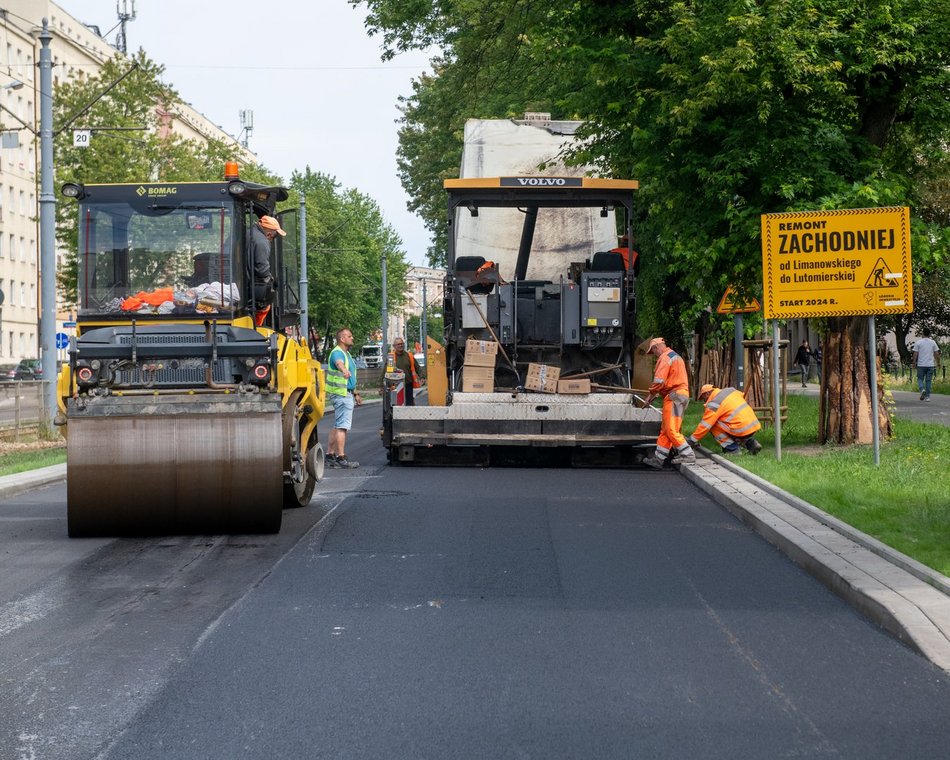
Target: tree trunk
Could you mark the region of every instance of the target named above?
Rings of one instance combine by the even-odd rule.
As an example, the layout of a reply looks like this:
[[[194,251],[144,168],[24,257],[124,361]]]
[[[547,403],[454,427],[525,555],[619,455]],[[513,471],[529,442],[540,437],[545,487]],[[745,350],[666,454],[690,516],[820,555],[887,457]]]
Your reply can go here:
[[[823,372],[819,417],[818,442],[822,444],[830,442],[842,444],[869,443],[873,442],[868,347],[868,323],[866,317],[828,319],[828,331],[824,337]],[[892,431],[890,419],[883,401],[883,386],[880,380],[880,363],[875,369],[878,374],[878,396],[879,418],[877,422],[881,439],[890,438]]]

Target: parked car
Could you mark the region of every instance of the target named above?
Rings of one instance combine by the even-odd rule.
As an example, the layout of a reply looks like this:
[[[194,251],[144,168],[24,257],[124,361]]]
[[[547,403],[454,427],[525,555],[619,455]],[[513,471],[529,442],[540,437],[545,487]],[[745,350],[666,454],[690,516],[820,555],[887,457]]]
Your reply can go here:
[[[5,364],[0,366],[0,382],[11,382],[16,380],[16,376],[17,364]]]
[[[43,378],[42,365],[40,359],[22,359],[15,369],[15,380],[39,380]]]
[[[354,356],[354,362],[358,370],[359,369],[367,369],[368,367],[366,359],[362,356]]]

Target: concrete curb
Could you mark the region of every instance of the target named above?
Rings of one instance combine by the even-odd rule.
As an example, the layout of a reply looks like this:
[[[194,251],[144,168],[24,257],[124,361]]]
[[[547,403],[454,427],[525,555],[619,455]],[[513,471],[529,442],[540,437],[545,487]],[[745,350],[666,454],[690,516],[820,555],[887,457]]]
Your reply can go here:
[[[871,620],[910,646],[946,672],[950,672],[950,579],[883,544],[716,455],[698,458],[696,465],[680,467],[680,472],[691,482]]]
[[[8,498],[31,489],[53,484],[65,480],[66,474],[66,464],[64,463],[11,475],[0,477],[0,499]]]

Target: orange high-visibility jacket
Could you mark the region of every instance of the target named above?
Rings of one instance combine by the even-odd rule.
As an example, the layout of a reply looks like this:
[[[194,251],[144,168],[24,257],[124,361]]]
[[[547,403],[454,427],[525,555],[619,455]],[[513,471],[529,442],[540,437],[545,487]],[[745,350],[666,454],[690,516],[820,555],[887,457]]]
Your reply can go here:
[[[692,435],[698,440],[708,433],[713,426],[717,425],[727,431],[731,436],[744,437],[753,434],[762,428],[752,408],[748,404],[743,394],[735,388],[728,387],[723,389],[713,388],[705,405],[703,417]]]
[[[650,393],[664,397],[672,391],[681,391],[688,394],[688,372],[684,361],[674,350],[670,349],[657,359],[654,374],[653,382],[649,388]]]

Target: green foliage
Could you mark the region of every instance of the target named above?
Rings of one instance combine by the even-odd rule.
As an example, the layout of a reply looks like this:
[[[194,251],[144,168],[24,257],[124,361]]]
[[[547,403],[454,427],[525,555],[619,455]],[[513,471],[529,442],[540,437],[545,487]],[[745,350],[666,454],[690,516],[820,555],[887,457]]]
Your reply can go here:
[[[742,293],[756,294],[761,282],[760,217],[763,213],[908,204],[914,216],[913,245],[918,266],[929,268],[947,261],[949,217],[928,186],[946,187],[945,157],[950,121],[950,23],[945,3],[893,0],[854,4],[851,0],[727,0],[721,3],[633,2],[554,0],[540,5],[529,0],[449,1],[366,0],[369,30],[382,33],[389,52],[440,44],[434,75],[419,80],[405,105],[400,150],[402,181],[431,229],[441,230],[441,178],[457,168],[464,118],[505,117],[529,108],[551,111],[555,118],[580,118],[586,122],[585,143],[573,159],[595,165],[608,175],[641,179],[637,245],[642,257],[641,301],[645,328],[678,340],[690,333],[731,283]]]
[[[357,346],[370,341],[370,335],[381,328],[382,260],[386,256],[388,305],[391,311],[404,301],[404,282],[409,266],[401,249],[401,241],[397,233],[385,220],[377,203],[367,196],[353,189],[342,190],[336,179],[308,168],[291,176],[290,186],[296,196],[305,198],[307,217],[308,279],[310,283],[309,323],[323,339],[325,348],[331,346],[336,330],[345,326],[352,330]]]

